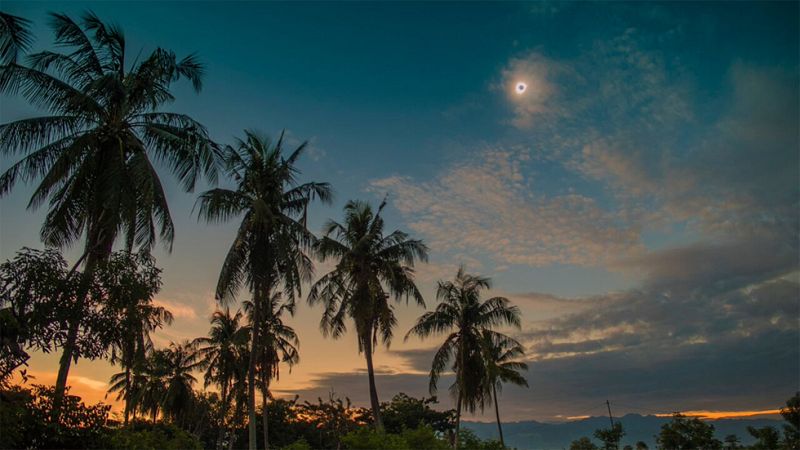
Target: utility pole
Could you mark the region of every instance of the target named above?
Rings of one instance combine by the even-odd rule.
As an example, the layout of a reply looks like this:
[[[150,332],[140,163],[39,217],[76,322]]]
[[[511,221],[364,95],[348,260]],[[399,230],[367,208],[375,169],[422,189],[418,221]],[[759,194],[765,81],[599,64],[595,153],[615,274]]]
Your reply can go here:
[[[607,399],[606,402],[608,410],[611,426],[613,429],[614,424],[610,406],[610,403]]]
[[[611,411],[610,404],[609,400],[606,400],[606,403],[609,415],[609,419],[611,424],[610,434],[611,432],[613,436],[614,430],[614,425],[612,413]],[[615,448],[618,450],[619,448],[619,441],[618,439],[615,443]]]

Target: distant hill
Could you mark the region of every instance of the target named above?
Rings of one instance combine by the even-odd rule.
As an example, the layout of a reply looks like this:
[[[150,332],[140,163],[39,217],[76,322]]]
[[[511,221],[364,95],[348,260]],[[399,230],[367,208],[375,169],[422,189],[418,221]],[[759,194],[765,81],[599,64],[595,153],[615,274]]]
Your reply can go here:
[[[606,428],[610,425],[608,417],[592,417],[582,420],[560,423],[545,423],[534,421],[511,422],[502,424],[506,445],[522,450],[556,450],[567,449],[572,441],[583,436],[593,438],[594,431],[599,428]],[[626,434],[622,441],[623,445],[628,444],[632,445],[639,441],[645,441],[651,449],[655,449],[655,438],[663,424],[672,420],[668,418],[629,414],[615,419],[622,423]],[[749,426],[761,427],[770,425],[781,429],[783,421],[767,419],[722,419],[709,422],[715,426],[715,435],[719,440],[730,434],[736,434],[744,444],[753,443],[752,439],[745,429]],[[498,438],[496,423],[464,422],[464,426],[472,430],[481,438]]]

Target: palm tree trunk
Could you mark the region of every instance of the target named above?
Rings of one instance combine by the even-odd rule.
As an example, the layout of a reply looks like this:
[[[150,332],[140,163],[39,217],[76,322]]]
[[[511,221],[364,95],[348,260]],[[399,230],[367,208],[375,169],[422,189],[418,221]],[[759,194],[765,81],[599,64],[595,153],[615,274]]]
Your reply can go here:
[[[458,450],[459,443],[460,421],[461,417],[462,395],[460,388],[457,401],[456,420],[455,434],[454,443],[454,450]]]
[[[124,419],[124,425],[127,426],[129,422],[129,419],[131,407],[131,394],[132,396],[131,388],[130,371],[130,367],[126,367],[125,370],[126,374],[125,376],[126,382],[125,386],[126,386],[125,398]]]
[[[463,382],[464,360],[463,338],[459,339],[458,350],[458,355],[459,361],[456,376],[457,376],[458,394],[457,407],[456,430],[454,445],[454,449],[458,450],[459,440],[460,424],[464,387]]]
[[[497,395],[496,391],[496,387],[493,383],[492,388],[495,406],[496,416],[499,435],[501,446],[505,449],[504,439],[502,429],[499,412],[499,407]]]
[[[75,301],[81,303],[85,302],[89,291],[90,276],[99,262],[107,259],[112,251],[115,236],[104,232],[98,224],[103,218],[105,212],[101,211],[96,220],[91,221],[94,225],[87,234],[85,252],[67,276],[69,278],[85,256],[85,263],[83,277],[84,282]],[[80,317],[77,313],[70,322],[67,337],[60,360],[59,367],[54,394],[52,415],[54,419],[59,417],[61,407],[66,390],[67,379],[71,363],[74,358],[80,324]]]
[[[268,392],[269,380],[265,378],[264,384],[264,388],[262,392],[262,420],[263,424],[264,444],[264,449],[269,450],[268,429]]]
[[[261,299],[258,288],[254,294],[254,302],[253,319],[251,335],[251,348],[247,379],[248,397],[248,450],[256,450],[257,445],[256,436],[256,422],[255,399],[255,376],[258,351]]]
[[[369,390],[371,406],[372,407],[376,430],[383,431],[383,425],[380,410],[380,405],[375,382],[374,371],[372,356],[372,339],[370,333],[369,332],[364,340],[364,349],[366,357],[369,383]]]
[[[221,391],[221,407],[219,421],[219,429],[217,441],[215,447],[217,450],[221,450],[222,446],[222,442],[224,438],[225,428],[225,419],[227,415],[228,405],[228,381],[226,380],[222,382]]]
[[[73,318],[69,325],[67,337],[60,360],[58,373],[55,387],[52,416],[55,418],[59,417],[61,408],[66,390],[67,379],[77,341],[77,337],[79,329],[79,318]]]

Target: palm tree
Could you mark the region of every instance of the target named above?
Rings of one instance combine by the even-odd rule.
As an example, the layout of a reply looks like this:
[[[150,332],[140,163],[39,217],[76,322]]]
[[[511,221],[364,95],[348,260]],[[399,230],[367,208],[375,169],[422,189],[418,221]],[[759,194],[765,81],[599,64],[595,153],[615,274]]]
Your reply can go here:
[[[270,290],[281,283],[288,302],[294,302],[295,294],[300,295],[302,282],[309,282],[313,274],[313,263],[305,252],[316,240],[306,227],[307,207],[314,199],[330,202],[331,192],[328,183],[313,183],[297,184],[296,176],[299,172],[295,164],[307,145],[302,144],[287,156],[283,157],[283,133],[274,145],[267,139],[252,131],[245,130],[245,140],[237,140],[236,146],[227,146],[222,157],[228,174],[236,184],[236,190],[219,188],[204,192],[199,199],[199,216],[210,222],[223,222],[239,215],[243,217],[236,236],[223,264],[216,289],[216,299],[223,303],[229,302],[243,285],[248,285],[253,301],[251,343],[248,376],[249,449],[254,450],[256,445],[255,378],[259,353],[260,334],[267,318],[261,311],[270,297]]]
[[[125,398],[125,407],[126,421],[129,415],[134,421],[138,412],[148,410],[144,406],[144,390],[147,382],[145,361],[138,361],[131,371],[126,370],[113,374],[110,378],[108,391],[106,395],[116,392],[118,394],[116,399]]]
[[[450,389],[457,402],[457,415],[454,448],[458,448],[461,415],[462,407],[472,413],[478,408],[483,409],[488,398],[485,393],[486,379],[486,368],[482,346],[484,336],[489,335],[494,339],[501,340],[508,337],[494,331],[493,328],[508,325],[520,327],[520,311],[516,306],[512,306],[506,297],[494,297],[481,302],[481,291],[491,287],[490,279],[474,275],[466,274],[462,265],[458,271],[454,281],[439,281],[436,296],[440,302],[434,311],[424,313],[407,334],[406,339],[413,334],[423,339],[434,335],[449,333],[445,341],[435,354],[431,368],[429,389],[431,394],[435,394],[439,377],[452,358],[456,380]]]
[[[164,353],[164,384],[166,388],[161,403],[161,407],[165,416],[170,418],[174,424],[182,421],[186,409],[191,406],[194,396],[193,385],[197,382],[192,372],[201,367],[202,362],[198,361],[196,346],[190,342],[184,342],[179,344],[171,343]]]
[[[516,340],[488,330],[483,330],[482,335],[483,360],[486,366],[486,385],[487,393],[494,403],[501,446],[505,448],[503,435],[499,412],[499,402],[496,391],[502,391],[502,383],[508,383],[528,387],[528,382],[518,371],[529,369],[526,363],[514,360],[524,355],[524,350],[521,344]]]
[[[419,240],[410,239],[406,233],[397,230],[388,235],[384,236],[384,223],[381,213],[386,203],[382,202],[375,214],[366,202],[351,201],[344,207],[345,221],[341,224],[331,220],[325,225],[324,234],[317,247],[318,255],[324,261],[332,258],[337,261],[336,267],[317,281],[310,290],[308,300],[313,305],[321,302],[325,305],[320,327],[325,335],[338,338],[346,332],[345,320],[350,317],[355,325],[360,352],[364,352],[367,365],[371,406],[377,430],[383,429],[377,392],[374,378],[373,353],[379,339],[388,346],[391,340],[396,320],[389,298],[394,297],[396,301],[413,297],[418,304],[424,306],[424,300],[413,280],[413,267],[415,260],[427,261],[427,247]]]
[[[168,355],[166,349],[150,349],[140,370],[141,382],[137,387],[135,394],[136,404],[141,411],[150,415],[152,422],[155,423],[163,401],[166,391],[165,381],[167,372],[167,363]]]
[[[0,39],[0,48],[6,55],[0,68],[0,95],[21,95],[33,106],[47,111],[47,115],[0,125],[0,156],[22,155],[22,159],[8,168],[0,177],[0,197],[8,193],[17,182],[40,181],[27,206],[34,210],[48,200],[50,206],[40,233],[42,240],[47,246],[66,247],[85,236],[84,251],[79,260],[88,276],[97,264],[107,259],[118,236],[122,235],[127,250],[137,246],[148,251],[159,237],[170,248],[175,232],[164,191],[152,160],[162,163],[180,182],[187,191],[192,190],[201,172],[215,180],[214,151],[204,127],[186,115],[161,111],[164,105],[175,100],[169,89],[176,80],[187,78],[198,92],[202,84],[203,67],[193,54],[179,60],[172,52],[159,48],[145,57],[132,62],[128,60],[124,35],[118,27],[106,25],[94,13],[84,14],[80,25],[64,14],[50,14],[56,45],[71,49],[64,53],[45,51],[29,55],[25,66],[16,62],[16,53],[27,46],[22,33],[9,28],[8,16],[3,17],[5,28]],[[64,345],[56,385],[54,412],[59,410],[71,361],[75,356],[79,322],[73,319]]]
[[[268,423],[268,410],[269,386],[272,379],[279,379],[280,372],[279,367],[280,362],[286,363],[291,367],[299,362],[299,340],[293,328],[283,323],[282,317],[284,313],[294,314],[294,303],[281,303],[281,292],[274,292],[268,304],[264,305],[265,319],[261,328],[259,349],[258,370],[260,377],[262,397],[262,419],[265,449],[269,450]],[[252,302],[247,301],[244,306],[251,320],[253,316],[254,306]]]
[[[163,307],[153,305],[151,299],[147,298],[132,299],[131,304],[124,306],[122,320],[119,324],[119,330],[118,339],[112,343],[111,364],[119,362],[123,368],[123,377],[120,381],[116,374],[112,379],[109,392],[118,391],[117,401],[123,396],[125,400],[124,419],[124,425],[128,424],[130,414],[135,402],[133,395],[135,391],[136,377],[136,372],[146,357],[147,350],[153,346],[150,336],[151,332],[159,328],[164,324],[171,324],[173,320],[172,314]]]
[[[198,355],[206,369],[204,381],[206,387],[213,383],[219,385],[221,396],[220,421],[221,426],[217,443],[217,449],[221,448],[225,427],[225,420],[228,414],[230,399],[229,394],[236,370],[236,365],[240,363],[242,356],[246,351],[249,338],[250,328],[239,324],[243,315],[239,309],[232,315],[228,307],[223,311],[218,310],[213,313],[211,320],[211,329],[208,337],[201,337],[194,340],[195,344],[199,346]]]

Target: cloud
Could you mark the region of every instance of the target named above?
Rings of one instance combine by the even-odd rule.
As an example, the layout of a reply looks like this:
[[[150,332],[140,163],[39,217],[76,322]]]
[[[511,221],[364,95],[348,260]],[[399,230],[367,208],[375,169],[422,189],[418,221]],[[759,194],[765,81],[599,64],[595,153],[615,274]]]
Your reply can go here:
[[[163,307],[170,311],[173,315],[176,318],[193,319],[197,318],[197,314],[195,310],[191,307],[182,303],[157,298],[152,301],[154,305]]]
[[[496,263],[541,266],[553,264],[599,265],[613,256],[632,254],[641,249],[637,227],[619,223],[613,213],[603,209],[591,198],[577,194],[548,196],[535,190],[521,168],[531,158],[527,152],[497,148],[485,148],[472,157],[448,167],[432,181],[421,182],[405,177],[395,176],[371,181],[370,188],[377,192],[391,192],[390,198],[402,214],[409,218],[409,227],[422,234],[434,250],[460,252],[470,255],[486,252]]]
[[[629,258],[615,263],[619,267],[645,273],[645,286],[654,290],[682,292],[708,288],[718,290],[722,286],[747,286],[750,282],[777,277],[795,269],[797,264],[796,248],[770,239],[753,239],[713,243],[705,242],[679,247],[674,247]]]

